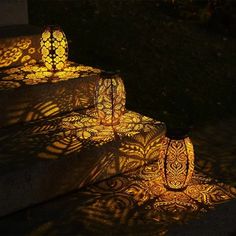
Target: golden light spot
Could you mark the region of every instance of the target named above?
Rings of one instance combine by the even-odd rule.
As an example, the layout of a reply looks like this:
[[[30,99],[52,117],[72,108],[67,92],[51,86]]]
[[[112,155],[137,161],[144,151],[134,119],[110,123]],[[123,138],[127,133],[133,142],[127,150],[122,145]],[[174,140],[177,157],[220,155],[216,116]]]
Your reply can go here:
[[[61,46],[59,46],[56,50],[56,54],[60,57],[64,56],[65,52],[65,48]]]
[[[29,55],[25,55],[27,56],[22,57],[21,62],[24,63],[30,59],[31,57]]]
[[[35,53],[35,48],[31,47],[30,49],[29,47],[28,53],[31,54]]]
[[[42,34],[42,39],[45,41],[49,39],[51,34],[49,31],[45,30]]]
[[[53,33],[53,36],[56,38],[54,39],[60,40],[64,37],[63,33],[59,30],[55,30]]]

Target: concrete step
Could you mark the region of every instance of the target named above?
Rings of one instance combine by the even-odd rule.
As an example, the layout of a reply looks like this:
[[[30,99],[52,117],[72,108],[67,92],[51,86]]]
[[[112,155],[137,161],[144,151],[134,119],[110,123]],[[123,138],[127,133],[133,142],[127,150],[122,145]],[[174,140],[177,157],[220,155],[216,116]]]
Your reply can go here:
[[[11,26],[4,26],[0,27],[0,68],[17,66],[29,64],[35,64],[41,60],[40,48],[41,28],[29,25],[13,25]]]
[[[62,71],[53,73],[49,71],[43,66],[39,64],[28,66],[13,67],[9,69],[0,70],[0,127],[6,126],[19,123],[48,118],[68,112],[83,109],[94,106],[95,85],[99,77],[100,70],[89,66],[80,65],[70,62],[69,61],[67,67]]]
[[[112,127],[101,125],[97,119],[89,115],[78,113],[72,113],[68,115],[36,122],[30,122],[20,126],[12,126],[0,129],[0,216],[6,215],[29,206],[42,202],[75,189],[80,188],[84,186],[137,168],[144,164],[157,160],[159,153],[161,139],[165,134],[166,129],[164,124],[134,112],[128,111],[121,117],[120,124]],[[94,110],[88,113],[93,114]]]

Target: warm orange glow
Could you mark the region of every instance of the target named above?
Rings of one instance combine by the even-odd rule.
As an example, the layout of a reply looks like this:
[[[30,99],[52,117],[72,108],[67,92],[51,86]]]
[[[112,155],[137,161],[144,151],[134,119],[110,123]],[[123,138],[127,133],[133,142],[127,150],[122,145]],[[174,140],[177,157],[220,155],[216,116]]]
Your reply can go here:
[[[95,98],[94,100],[96,86],[101,70],[90,66],[79,65],[68,61],[65,68],[61,71],[57,71],[53,72],[48,70],[45,66],[38,64],[7,68],[0,71],[0,91],[5,91],[0,106],[0,127],[16,123],[42,119],[47,117],[48,118],[63,113],[95,106]],[[14,96],[7,96],[10,92],[17,93],[17,101]],[[7,107],[3,100],[7,101]],[[68,80],[68,84],[64,82]]]
[[[122,79],[117,75],[109,75],[107,74],[102,76],[98,83],[96,91],[97,93],[96,98],[97,106],[97,110],[98,116],[100,120],[100,123],[104,125],[116,125],[120,123],[120,117],[124,114],[125,110],[125,104],[126,100],[125,91],[124,85]]]
[[[74,79],[81,77],[85,77],[99,75],[101,72],[101,70],[90,66],[78,65],[74,63],[68,61],[65,68],[61,71],[57,71],[53,72],[49,71],[46,67],[38,64],[15,67],[0,71],[0,90],[2,90],[20,87],[22,85],[34,85],[44,83],[56,83],[67,80]]]
[[[110,226],[109,230],[115,228],[119,223],[128,227],[133,226],[136,228],[140,224],[144,225],[150,229],[147,223],[150,222],[152,235],[165,235],[170,225],[175,224],[182,224],[199,217],[219,204],[236,198],[236,189],[228,185],[217,182],[213,179],[199,173],[194,173],[189,185],[184,190],[178,191],[173,191],[165,188],[160,172],[160,167],[158,162],[153,164],[144,166],[136,170],[107,179],[88,186],[85,190],[77,193],[73,195],[73,199],[76,203],[72,205],[77,207],[68,211],[75,221],[79,223],[83,222],[83,225],[97,225],[99,234],[103,234],[108,225]],[[102,172],[108,161],[96,168]],[[122,235],[123,231],[119,231],[118,235]],[[86,201],[83,199],[86,193]],[[65,221],[69,217],[65,217]]]
[[[161,170],[162,176],[166,186],[172,189],[181,189],[186,187],[190,180],[192,176],[194,168],[194,153],[193,146],[190,139],[188,137],[186,138],[177,140],[166,137],[163,141],[162,145],[162,149],[160,154],[161,164]]]
[[[44,63],[48,70],[52,71],[61,70],[65,67],[68,56],[68,47],[66,37],[63,31],[57,26],[48,26],[42,34],[42,36],[40,42],[41,47],[42,59]]]
[[[34,60],[38,57],[38,53],[36,49],[37,44],[37,40],[32,37],[27,37],[23,36],[25,37],[20,37],[5,39],[2,43],[0,39],[0,68],[2,67],[6,67],[13,66],[21,64],[22,65],[35,64],[37,60]]]
[[[130,181],[133,180],[132,184],[125,191],[126,193],[131,194],[140,206],[148,206],[151,210],[149,216],[155,220],[160,221],[164,217],[169,216],[171,221],[179,221],[184,215],[188,214],[190,215],[199,212],[204,212],[208,209],[210,209],[215,205],[232,199],[236,197],[236,189],[228,185],[216,181],[200,173],[194,172],[186,188],[176,191],[165,186],[166,182],[162,176],[162,164],[159,162],[141,168],[137,171],[134,171],[131,175]],[[163,216],[162,213],[166,213]]]
[[[156,139],[159,139],[158,134],[161,133],[162,135],[165,130],[165,126],[163,122],[156,121],[150,118],[131,111],[126,111],[120,119],[120,123],[114,126],[100,124],[100,119],[96,117],[96,111],[90,110],[87,115],[78,113],[73,113],[69,116],[62,119],[61,126],[67,135],[76,135],[79,139],[83,140],[87,139],[100,143],[98,144],[103,144],[116,138],[114,136],[121,137],[132,137],[136,135],[140,134],[141,131],[148,133],[153,129],[157,129]],[[140,141],[145,143],[148,140],[141,140]]]

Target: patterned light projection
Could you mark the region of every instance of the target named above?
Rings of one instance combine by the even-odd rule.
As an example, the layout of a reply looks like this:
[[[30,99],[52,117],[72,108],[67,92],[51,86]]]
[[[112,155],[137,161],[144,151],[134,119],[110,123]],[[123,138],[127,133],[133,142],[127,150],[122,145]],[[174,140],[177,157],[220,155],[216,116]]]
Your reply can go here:
[[[169,227],[173,226],[173,224],[182,224],[194,219],[198,218],[219,204],[226,202],[236,197],[236,189],[199,173],[194,172],[192,180],[184,191],[171,191],[165,188],[160,173],[160,166],[156,163],[149,165],[129,173],[123,174],[89,186],[84,189],[66,197],[56,204],[54,202],[41,209],[41,206],[31,210],[31,215],[33,219],[39,219],[36,226],[30,228],[32,235],[40,232],[40,235],[59,234],[66,234],[101,235],[151,235],[166,235]],[[63,212],[64,214],[57,217],[51,212]],[[47,222],[42,220],[46,213],[50,217]],[[23,216],[28,217],[26,210]],[[77,227],[70,227],[71,225],[75,225]],[[42,216],[40,217],[40,211]]]
[[[110,225],[114,226],[119,222],[128,226],[126,227],[134,226],[138,223],[143,224],[154,220],[158,226],[162,226],[165,228],[174,223],[180,224],[185,223],[189,220],[200,216],[204,213],[211,209],[216,205],[230,200],[236,198],[236,189],[228,185],[219,182],[200,173],[195,172],[189,184],[184,190],[178,191],[173,191],[166,188],[160,173],[160,166],[157,162],[153,164],[141,167],[140,169],[113,178],[88,187],[86,193],[89,197],[88,204],[81,208],[84,222],[89,221],[90,224],[96,223],[100,214],[107,219],[104,224],[104,228],[110,219]],[[116,221],[113,221],[115,215]],[[79,213],[77,211],[80,221]]]
[[[101,70],[99,69],[88,66],[80,65],[68,61],[66,67],[61,71],[50,72],[46,67],[39,64],[8,68],[0,71],[0,113],[2,114],[0,117],[0,127],[22,122],[37,120],[50,117],[75,110],[82,109],[95,106],[94,102],[95,90],[97,81],[98,81]],[[8,106],[5,105],[7,101]]]
[[[204,211],[208,208],[210,208],[214,205],[231,199],[236,196],[236,189],[230,186],[220,183],[213,179],[199,173],[194,172],[192,178],[189,183],[185,189],[177,191],[165,187],[165,182],[162,177],[161,172],[161,165],[156,164],[156,165],[153,164],[140,169],[137,174],[137,172],[131,175],[134,182],[133,186],[130,186],[127,191],[132,194],[139,203],[139,204],[143,204],[149,200],[154,199],[151,201],[156,212],[152,212],[155,216],[155,218],[159,216],[155,214],[159,211],[164,211],[175,214],[179,214],[185,212],[189,212]],[[141,177],[141,181],[139,180]]]
[[[36,36],[26,36],[22,37],[18,37],[1,40],[0,38],[0,68],[4,67],[15,66],[20,64],[23,65],[31,65],[36,63],[39,58],[39,52],[37,51],[38,41]]]
[[[142,130],[147,133],[151,131],[155,126],[162,135],[165,131],[165,125],[161,122],[139,114],[135,112],[130,111],[126,111],[120,119],[120,124],[113,126],[109,126],[101,124],[99,118],[96,117],[96,113],[93,109],[86,112],[89,114],[72,113],[67,117],[63,118],[60,127],[62,127],[65,134],[66,135],[70,134],[75,135],[80,139],[88,139],[99,144],[103,144],[110,141],[118,138],[127,137],[132,137],[139,134]]]
[[[66,62],[68,57],[68,46],[65,34],[64,33],[59,26],[48,26],[44,31],[42,34],[41,40],[40,40],[42,59],[43,61],[48,70],[52,71],[56,71],[61,70],[66,66]]]
[[[194,153],[193,146],[189,137],[181,139],[174,139],[165,137],[162,144],[162,148],[160,154],[161,166],[161,170],[162,176],[166,186],[172,189],[176,189],[176,190],[185,188],[191,179],[193,173],[194,167]]]
[[[0,90],[4,90],[22,86],[27,85],[33,85],[47,83],[56,83],[72,79],[82,78],[90,76],[98,76],[101,72],[101,70],[90,66],[79,65],[75,63],[71,62],[66,62],[66,67],[61,71],[56,71],[54,72],[48,71],[46,67],[38,64],[14,67],[0,71]],[[11,85],[15,84],[15,86]]]
[[[134,170],[140,167],[149,163],[154,162],[158,160],[161,144],[161,142],[164,137],[165,132],[165,128],[164,123],[153,126],[149,123],[149,127],[144,124],[142,129],[139,130],[138,134],[134,135],[129,132],[119,133],[120,137],[108,143],[107,147],[109,146],[109,151],[104,152],[99,164],[95,165],[88,176],[81,184],[82,187],[87,183],[95,183],[102,179],[100,178],[106,179],[121,173],[125,173],[131,170]]]
[[[217,204],[227,201],[236,197],[236,189],[228,185],[223,184],[198,172],[194,172],[188,182],[184,181],[185,188],[178,189],[169,187],[162,175],[163,163],[157,159],[161,144],[161,139],[165,130],[162,124],[149,118],[127,111],[121,118],[120,125],[114,126],[117,130],[113,130],[115,142],[106,144],[105,137],[110,140],[112,132],[100,133],[101,129],[110,128],[110,126],[103,126],[99,124],[99,120],[87,115],[77,114],[45,121],[35,125],[27,126],[26,131],[19,130],[14,136],[8,134],[5,140],[1,134],[1,153],[8,152],[1,159],[1,168],[4,169],[5,162],[10,161],[9,156],[13,154],[15,163],[23,164],[26,157],[25,153],[29,153],[36,162],[37,158],[55,159],[61,157],[72,157],[73,152],[76,157],[86,147],[89,152],[84,152],[79,161],[80,165],[71,168],[78,185],[82,187],[86,184],[97,182],[105,178],[107,180],[88,187],[82,195],[88,197],[76,211],[67,211],[74,216],[63,220],[77,220],[82,224],[100,224],[101,228],[108,225],[116,227],[117,222],[130,226],[134,226],[141,222],[154,222],[164,228],[173,223],[182,223],[201,214],[212,208]],[[13,147],[9,140],[14,138],[16,143],[21,143],[20,147]],[[84,172],[77,169],[83,167],[82,162],[86,163]],[[86,172],[87,177],[82,180],[80,174]],[[123,174],[111,179],[106,178],[122,173]],[[99,148],[99,152],[93,152],[93,148]],[[70,184],[65,181],[63,188]],[[147,161],[158,161],[151,164]],[[140,164],[146,164],[139,169]],[[101,225],[101,217],[104,221]],[[78,183],[79,177],[82,182]],[[150,128],[156,126],[155,130]],[[130,129],[130,133],[126,131]]]
[[[96,93],[97,113],[100,120],[100,123],[104,125],[116,125],[120,123],[120,117],[124,114],[125,110],[125,101],[126,103],[125,88],[122,80],[118,75],[106,73],[102,74],[97,86]]]
[[[70,157],[78,154],[82,151],[88,148],[91,150],[91,155],[88,153],[80,155],[84,157],[79,161],[83,167],[83,163],[87,163],[86,166],[90,166],[90,171],[86,177],[85,182],[90,183],[98,180],[102,177],[109,177],[115,174],[125,172],[157,159],[161,144],[161,141],[165,133],[165,127],[164,123],[152,119],[131,111],[127,111],[123,116],[120,125],[117,125],[114,131],[111,126],[104,126],[99,124],[99,120],[89,116],[77,113],[73,113],[66,116],[57,117],[45,120],[39,121],[29,125],[25,124],[16,132],[1,132],[0,137],[0,153],[9,153],[6,157],[9,161],[9,154],[12,162],[13,159],[15,164],[25,159],[27,153],[30,153],[33,159],[37,160],[38,158],[51,159]],[[12,138],[17,143],[22,145],[12,146]],[[77,174],[85,175],[85,171]],[[2,161],[7,162],[2,156]],[[96,150],[94,154],[92,150]]]

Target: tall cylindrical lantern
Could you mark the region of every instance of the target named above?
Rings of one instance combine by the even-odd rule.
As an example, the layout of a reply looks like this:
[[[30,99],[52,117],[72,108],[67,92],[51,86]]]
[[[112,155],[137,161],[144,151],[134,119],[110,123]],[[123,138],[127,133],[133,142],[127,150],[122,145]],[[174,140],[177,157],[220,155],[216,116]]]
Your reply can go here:
[[[125,92],[125,88],[122,80],[120,76],[116,74],[112,73],[102,73],[99,81],[98,82],[96,89],[96,104],[98,117],[100,121],[101,124],[106,125],[115,125],[119,124],[120,120],[120,117],[124,114],[125,110],[126,97]]]
[[[64,33],[59,26],[48,26],[44,31],[41,38],[40,42],[41,48],[42,60],[47,68],[48,70],[53,71],[61,70],[65,67],[68,56],[68,46],[65,34]]]
[[[185,188],[188,184],[191,179],[194,169],[194,152],[192,143],[189,137],[185,135],[184,136],[175,134],[173,135],[167,133],[167,137],[163,138],[162,145],[160,154],[161,172],[164,183],[167,188],[174,190],[180,190]]]

